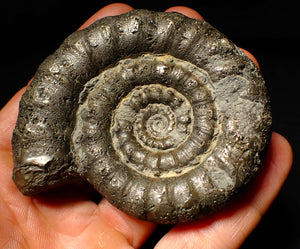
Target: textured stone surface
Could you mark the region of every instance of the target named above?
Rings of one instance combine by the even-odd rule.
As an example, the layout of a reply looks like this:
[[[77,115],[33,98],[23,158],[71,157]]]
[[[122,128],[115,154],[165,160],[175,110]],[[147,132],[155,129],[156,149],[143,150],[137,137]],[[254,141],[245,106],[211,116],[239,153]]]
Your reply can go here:
[[[32,82],[22,97],[19,115],[12,141],[15,166],[13,178],[20,191],[27,195],[35,195],[72,182],[80,183],[87,181],[108,200],[123,211],[138,218],[161,223],[187,222],[198,219],[219,209],[240,192],[253,179],[261,164],[270,139],[271,117],[269,100],[264,81],[257,67],[232,42],[205,21],[192,19],[177,13],[162,13],[143,10],[135,10],[123,15],[101,19],[86,29],[76,32],[67,38],[56,52],[47,58],[39,67]]]

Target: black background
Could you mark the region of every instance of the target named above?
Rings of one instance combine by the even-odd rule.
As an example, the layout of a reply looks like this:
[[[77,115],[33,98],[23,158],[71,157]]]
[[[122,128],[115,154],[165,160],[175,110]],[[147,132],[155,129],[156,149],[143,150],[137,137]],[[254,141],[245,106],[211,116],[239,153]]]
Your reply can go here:
[[[255,248],[271,248],[300,249],[300,181],[299,156],[300,151],[299,90],[299,74],[300,70],[299,55],[299,9],[297,1],[252,0],[248,1],[235,0],[219,1],[200,0],[196,1],[148,1],[122,1],[136,8],[144,8],[161,11],[175,5],[183,5],[193,8],[202,14],[205,19],[229,37],[235,44],[248,50],[255,55],[259,62],[271,96],[273,117],[273,130],[282,134],[289,140],[293,148],[295,156],[292,170],[282,190],[270,209],[257,227],[241,247],[242,249]],[[0,108],[11,98],[16,91],[27,84],[42,61],[59,46],[63,39],[78,28],[87,19],[98,10],[112,1],[88,0],[83,1],[59,0],[43,1],[39,0],[29,1],[6,1],[1,7],[1,38],[2,48],[0,61],[1,65]],[[162,227],[143,248],[152,248],[158,236],[168,228]]]

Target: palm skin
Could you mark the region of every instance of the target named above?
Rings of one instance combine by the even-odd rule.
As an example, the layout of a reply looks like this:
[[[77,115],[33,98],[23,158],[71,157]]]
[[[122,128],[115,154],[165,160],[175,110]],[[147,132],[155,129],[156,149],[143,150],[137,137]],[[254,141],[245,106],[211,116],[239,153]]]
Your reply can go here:
[[[13,165],[11,147],[11,135],[17,118],[18,104],[25,87],[12,98],[0,112],[0,166],[1,170],[0,179],[0,248],[18,249],[22,248],[39,249],[55,248],[64,249],[81,249],[104,248],[114,249],[139,248],[151,234],[155,228],[156,224],[138,220],[125,214],[111,205],[104,198],[97,204],[91,200],[95,192],[86,188],[66,189],[36,197],[26,197],[19,192],[11,178]],[[268,153],[263,166],[258,176],[245,195],[237,199],[222,211],[199,221],[189,224],[177,225],[158,242],[155,249],[170,248],[174,249],[181,248],[238,248],[259,222],[262,216],[267,210],[278,193],[287,176],[292,164],[292,151],[288,142],[279,134],[273,133]],[[97,19],[110,15],[117,15],[133,9],[125,4],[111,4],[100,10],[82,25],[80,29],[86,27]],[[179,12],[193,18],[203,19],[199,13],[187,7],[174,7],[167,10]],[[254,57],[248,52],[244,50],[245,54],[258,65]]]

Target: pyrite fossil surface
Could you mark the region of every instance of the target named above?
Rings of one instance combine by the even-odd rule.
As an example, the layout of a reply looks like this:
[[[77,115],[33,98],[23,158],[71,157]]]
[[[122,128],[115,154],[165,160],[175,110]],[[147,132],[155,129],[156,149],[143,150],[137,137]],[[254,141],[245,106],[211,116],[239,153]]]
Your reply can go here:
[[[257,67],[226,37],[205,21],[192,19],[177,13],[163,13],[144,10],[134,10],[123,15],[103,18],[85,29],[75,32],[66,39],[58,49],[41,64],[21,100],[19,115],[12,139],[14,162],[13,180],[24,195],[36,195],[69,183],[89,182],[96,190],[118,208],[138,218],[161,223],[173,223],[193,221],[220,209],[252,180],[261,165],[270,139],[271,121],[270,105],[264,81]]]

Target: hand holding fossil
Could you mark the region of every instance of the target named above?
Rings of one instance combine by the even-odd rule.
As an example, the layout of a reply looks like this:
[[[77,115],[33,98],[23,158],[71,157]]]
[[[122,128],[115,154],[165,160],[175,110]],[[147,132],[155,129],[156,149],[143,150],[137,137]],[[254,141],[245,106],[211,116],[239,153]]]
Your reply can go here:
[[[105,248],[120,248],[128,243],[137,248],[147,238],[154,228],[153,224],[131,218],[113,207],[104,200],[98,205],[90,201],[87,195],[78,191],[67,200],[62,201],[50,193],[45,197],[28,198],[23,196],[18,192],[8,176],[11,172],[11,159],[9,141],[11,137],[6,134],[11,133],[16,117],[19,92],[7,105],[1,112],[1,123],[3,128],[10,127],[6,130],[2,128],[1,141],[1,165],[3,169],[1,192],[1,199],[4,221],[11,220],[15,221],[5,226],[5,222],[1,222],[1,234],[6,234],[11,230],[15,230],[17,234],[13,240],[5,238],[8,243],[19,243],[18,247],[24,245],[41,248],[43,243],[49,244],[48,240],[54,241],[53,248],[72,247],[75,242],[71,237],[76,235],[77,244],[81,243],[85,248],[89,248],[89,243],[97,243]],[[291,162],[291,151],[287,142],[279,135],[274,133],[266,160],[261,172],[246,197],[242,197],[221,212],[201,221],[188,225],[184,225],[176,227],[162,239],[158,248],[162,248],[172,241],[174,234],[179,243],[184,243],[183,237],[190,236],[197,230],[200,236],[190,242],[192,247],[201,247],[205,242],[205,238],[213,225],[214,240],[208,242],[215,243],[215,248],[218,248],[218,241],[231,238],[230,234],[243,227],[245,232],[236,238],[235,245],[231,244],[233,248],[238,246],[259,221],[257,210],[261,213],[265,212],[278,191],[288,172]],[[125,5],[110,5],[99,11],[93,18],[97,19],[109,14],[118,14],[128,11],[129,7]],[[174,10],[198,19],[200,15],[187,8],[175,8]],[[236,227],[231,226],[238,219],[240,219],[240,226]],[[63,228],[69,227],[68,232]],[[272,171],[275,167],[279,171]],[[24,216],[25,212],[31,216]],[[73,220],[76,213],[77,220]],[[32,236],[38,232],[39,236]],[[246,223],[248,229],[244,228]]]

